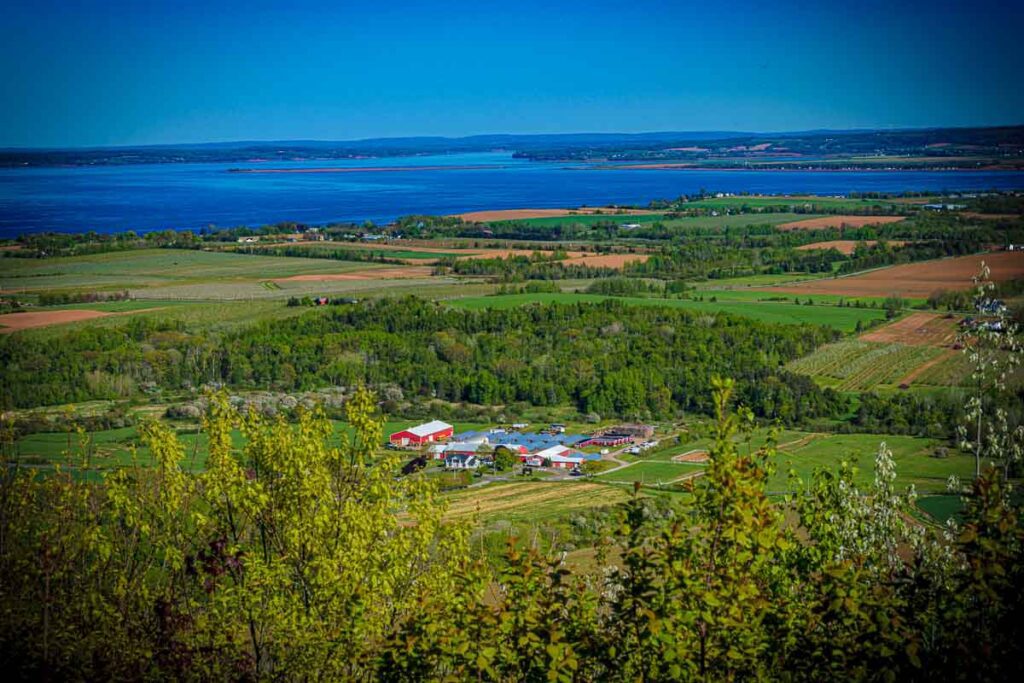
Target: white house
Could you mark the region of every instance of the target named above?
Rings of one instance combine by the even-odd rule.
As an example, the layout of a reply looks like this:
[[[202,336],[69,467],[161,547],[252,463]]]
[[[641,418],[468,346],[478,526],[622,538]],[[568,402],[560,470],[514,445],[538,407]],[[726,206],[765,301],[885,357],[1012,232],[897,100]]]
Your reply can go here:
[[[481,460],[474,455],[458,454],[450,454],[445,457],[445,467],[452,470],[469,469],[477,469],[481,464]]]

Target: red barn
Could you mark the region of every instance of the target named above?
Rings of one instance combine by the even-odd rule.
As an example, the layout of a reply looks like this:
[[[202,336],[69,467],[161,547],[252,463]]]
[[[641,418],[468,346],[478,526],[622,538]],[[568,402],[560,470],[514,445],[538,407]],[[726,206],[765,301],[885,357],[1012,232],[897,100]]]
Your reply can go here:
[[[452,425],[439,420],[436,420],[393,433],[389,438],[391,444],[404,447],[409,446],[415,447],[448,439],[452,437],[454,429]]]

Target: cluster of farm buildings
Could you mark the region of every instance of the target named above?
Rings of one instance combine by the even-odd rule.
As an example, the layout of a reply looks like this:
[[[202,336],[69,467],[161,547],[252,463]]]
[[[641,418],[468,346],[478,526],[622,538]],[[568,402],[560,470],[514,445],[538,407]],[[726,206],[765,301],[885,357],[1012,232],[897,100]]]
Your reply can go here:
[[[538,432],[521,431],[529,425],[517,424],[509,428],[496,428],[485,431],[467,431],[456,435],[453,426],[440,420],[436,420],[390,434],[389,442],[392,447],[418,450],[423,449],[434,459],[443,460],[448,469],[475,469],[486,464],[490,455],[505,449],[525,466],[577,470],[584,461],[601,459],[600,453],[587,453],[580,449],[592,446],[603,448],[621,447],[651,437],[654,428],[646,425],[625,425],[604,429],[589,435],[566,433],[564,425],[552,424],[548,429]]]

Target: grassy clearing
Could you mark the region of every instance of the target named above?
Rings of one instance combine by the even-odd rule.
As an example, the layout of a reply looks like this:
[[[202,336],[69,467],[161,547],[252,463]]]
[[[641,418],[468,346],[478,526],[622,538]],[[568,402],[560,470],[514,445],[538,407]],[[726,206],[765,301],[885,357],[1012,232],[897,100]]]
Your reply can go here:
[[[619,482],[639,482],[645,485],[660,485],[667,484],[686,475],[692,474],[701,470],[703,466],[698,464],[648,461],[639,461],[621,469],[599,475],[600,479]]]
[[[853,305],[859,302],[865,306],[881,308],[886,297],[859,296],[853,297],[834,294],[801,295],[792,293],[782,293],[775,291],[766,291],[753,288],[770,285],[751,284],[750,288],[724,287],[719,284],[725,280],[697,283],[697,290],[693,292],[693,296],[701,296],[705,298],[714,297],[721,301],[738,301],[796,303],[803,305],[810,299],[816,305],[836,305],[841,301]],[[908,307],[924,304],[924,299],[904,299],[904,305]],[[806,277],[799,281],[804,282],[821,279],[821,275],[814,277]],[[737,277],[736,282],[743,279]]]
[[[844,461],[856,464],[858,471],[856,479],[862,486],[873,482],[873,460],[881,443],[885,442],[892,452],[896,463],[897,481],[902,486],[913,484],[919,492],[943,492],[949,475],[954,474],[965,479],[973,476],[973,458],[956,452],[944,458],[933,457],[933,453],[942,443],[936,440],[907,436],[871,434],[821,434],[801,445],[780,453],[776,460],[777,469],[770,479],[768,487],[770,491],[785,491],[790,489],[787,476],[790,468],[806,482],[817,468],[835,469]]]
[[[543,293],[539,294],[523,294],[480,297],[473,297],[451,301],[453,305],[471,309],[498,308],[509,308],[531,303],[593,303],[613,298],[627,305],[658,306],[687,309],[710,314],[725,313],[742,316],[763,322],[783,324],[810,324],[825,325],[844,332],[855,331],[858,322],[866,324],[873,320],[884,320],[884,313],[878,310],[827,306],[813,306],[768,302],[719,301],[695,301],[683,299],[669,299],[626,297],[611,297],[600,295],[565,293]]]

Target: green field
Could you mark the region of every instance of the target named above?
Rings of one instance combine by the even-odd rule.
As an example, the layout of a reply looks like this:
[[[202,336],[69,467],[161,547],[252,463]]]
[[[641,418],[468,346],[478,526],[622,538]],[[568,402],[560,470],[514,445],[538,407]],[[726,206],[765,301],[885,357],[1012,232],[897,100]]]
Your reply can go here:
[[[453,300],[452,305],[473,309],[496,308],[509,308],[531,303],[590,303],[614,299],[628,305],[649,306],[662,306],[685,309],[712,314],[724,313],[742,316],[763,322],[785,324],[815,324],[829,326],[844,332],[854,331],[858,322],[865,324],[873,320],[884,319],[884,313],[876,309],[864,309],[830,306],[810,306],[787,303],[728,301],[697,301],[682,299],[668,299],[629,297],[612,297],[601,295],[566,293],[539,293],[475,297]]]
[[[663,485],[703,469],[701,465],[685,463],[645,461],[639,461],[626,467],[598,475],[602,480],[620,482],[639,482],[645,485]]]
[[[692,292],[693,296],[714,297],[721,301],[771,301],[784,303],[798,301],[803,305],[808,299],[817,304],[837,304],[841,301],[853,305],[859,302],[868,307],[881,308],[886,297],[850,297],[833,294],[795,294],[791,292],[765,291],[756,288],[784,284],[780,282],[760,282],[761,279],[782,278],[787,276],[772,276],[752,276],[749,283],[743,282],[749,278],[734,278],[727,280],[710,280],[693,284],[698,288]],[[820,275],[813,276],[803,275],[790,275],[794,282],[821,279]],[[923,304],[925,300],[908,298],[903,300],[905,308]]]
[[[496,521],[509,522],[528,522],[551,521],[577,510],[614,505],[627,501],[630,495],[625,488],[598,483],[594,480],[553,482],[522,480],[513,482],[499,482],[454,492],[445,496],[449,504],[448,517],[452,519],[478,519],[485,524]]]
[[[942,442],[935,440],[908,436],[873,434],[821,434],[809,439],[807,443],[780,452],[776,457],[777,472],[769,479],[768,489],[775,492],[787,491],[790,487],[786,478],[791,468],[806,482],[816,468],[836,469],[842,461],[855,463],[859,470],[856,479],[863,486],[873,481],[873,461],[881,443],[885,442],[892,453],[896,464],[897,482],[901,485],[914,484],[918,491],[944,492],[948,476],[954,474],[965,479],[973,476],[974,460],[966,455],[955,453],[944,458],[937,458],[932,455]]]
[[[33,259],[4,258],[0,282],[0,290],[32,291],[44,289],[136,289],[190,283],[206,283],[229,284],[236,281],[259,280],[311,273],[335,273],[379,267],[379,264],[343,262],[331,260],[247,255],[235,253],[176,249],[146,249],[81,256]]]
[[[580,225],[587,226],[611,222],[619,224],[635,223],[643,225],[658,222],[664,226],[684,232],[689,229],[711,229],[748,226],[753,225],[775,225],[803,219],[816,217],[820,214],[773,213],[747,213],[743,214],[726,214],[715,216],[688,216],[676,218],[668,218],[663,214],[617,215],[613,214],[534,218],[514,222],[536,226],[549,227],[564,225]]]
[[[713,290],[730,290],[734,288],[740,288],[770,286],[823,278],[822,274],[800,273],[782,273],[778,274],[761,274],[730,278],[710,279],[693,283],[699,288]]]

